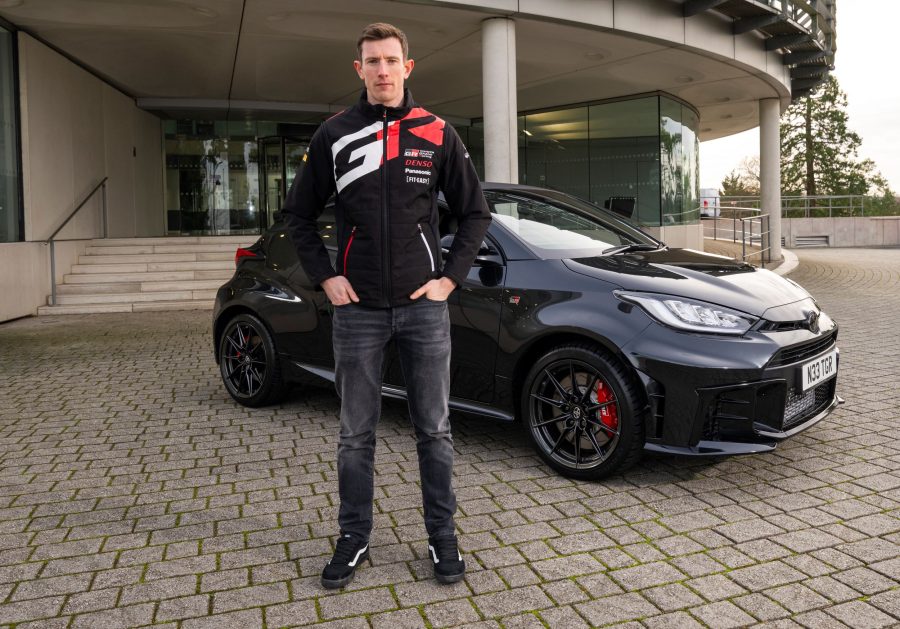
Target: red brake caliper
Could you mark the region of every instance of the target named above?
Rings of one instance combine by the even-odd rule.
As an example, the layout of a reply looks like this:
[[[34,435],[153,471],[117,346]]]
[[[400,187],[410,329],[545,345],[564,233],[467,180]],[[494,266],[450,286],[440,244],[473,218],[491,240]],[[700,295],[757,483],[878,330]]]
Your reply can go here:
[[[618,426],[617,408],[614,402],[599,409],[599,417],[601,424],[612,430],[616,430]],[[596,393],[597,397],[597,403],[602,404],[613,401],[615,398],[609,387],[602,381],[598,381]]]

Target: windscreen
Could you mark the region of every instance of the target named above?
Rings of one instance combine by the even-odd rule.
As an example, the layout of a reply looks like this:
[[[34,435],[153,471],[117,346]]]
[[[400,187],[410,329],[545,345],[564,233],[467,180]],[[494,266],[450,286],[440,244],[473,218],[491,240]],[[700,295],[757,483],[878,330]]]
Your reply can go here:
[[[606,217],[602,211],[585,203],[580,208],[564,198],[554,199],[541,196],[494,190],[486,190],[485,195],[492,213],[493,220],[515,234],[534,252],[544,258],[564,258],[600,255],[603,251],[612,247],[637,243],[653,244],[654,240],[633,227],[611,217]]]

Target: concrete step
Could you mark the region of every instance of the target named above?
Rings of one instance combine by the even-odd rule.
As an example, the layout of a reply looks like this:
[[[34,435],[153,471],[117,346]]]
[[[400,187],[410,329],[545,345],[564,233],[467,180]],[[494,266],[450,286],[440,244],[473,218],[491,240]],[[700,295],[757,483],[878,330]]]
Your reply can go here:
[[[65,305],[72,304],[131,303],[149,301],[179,301],[195,299],[191,290],[173,291],[150,293],[135,292],[129,293],[101,294],[77,295],[57,295],[57,304]]]
[[[158,254],[108,255],[97,254],[79,256],[78,264],[115,264],[146,263],[150,262],[157,263],[180,262],[211,261],[226,261],[234,263],[234,251],[230,252],[192,253]]]
[[[132,304],[128,303],[126,304],[68,304],[70,305],[40,306],[38,309],[38,316],[82,314],[117,313],[128,312],[132,312]]]
[[[239,245],[231,243],[185,244],[168,244],[140,244],[116,246],[110,245],[99,246],[92,244],[85,247],[85,255],[127,255],[160,253],[164,254],[193,253],[218,253],[229,252],[233,255]]]
[[[129,312],[198,310],[212,310],[215,303],[211,300],[176,300],[172,301],[125,303],[81,304],[71,304],[51,306],[42,306],[38,308],[38,316],[44,316],[78,314],[116,313]]]
[[[72,265],[71,274],[103,273],[131,273],[177,271],[204,270],[234,270],[234,261],[222,260],[223,261],[159,262],[127,263],[113,264],[82,264]]]
[[[209,289],[216,290],[225,282],[221,279],[196,279],[192,280],[165,281],[159,282],[127,282],[107,283],[57,284],[57,295],[78,295],[111,294],[143,293]]]
[[[83,295],[119,293],[132,293],[141,291],[141,282],[119,282],[117,283],[104,283],[66,284],[60,284],[56,286],[57,295]]]
[[[230,236],[184,236],[162,237],[92,239],[89,246],[109,246],[113,247],[137,245],[157,245],[180,244],[188,245],[226,243],[237,245],[242,244],[248,245],[256,241],[260,237],[257,235],[234,235]]]
[[[211,278],[198,278],[194,275],[195,271],[189,271],[143,272],[105,273],[92,273],[64,275],[64,284],[96,284],[123,282],[164,281],[181,280],[207,279]]]

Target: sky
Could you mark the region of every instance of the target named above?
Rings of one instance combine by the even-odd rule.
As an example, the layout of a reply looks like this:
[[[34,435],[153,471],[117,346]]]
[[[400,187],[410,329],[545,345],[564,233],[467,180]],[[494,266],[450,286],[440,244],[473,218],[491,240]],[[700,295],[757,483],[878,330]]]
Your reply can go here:
[[[895,47],[900,21],[900,0],[842,0],[837,7],[837,48],[834,74],[848,98],[849,127],[863,139],[858,157],[872,159],[895,193],[900,190],[900,83],[897,79],[900,69]],[[739,134],[700,143],[700,188],[721,188],[721,180],[733,170],[737,170],[744,157],[759,156],[759,133],[757,128]]]

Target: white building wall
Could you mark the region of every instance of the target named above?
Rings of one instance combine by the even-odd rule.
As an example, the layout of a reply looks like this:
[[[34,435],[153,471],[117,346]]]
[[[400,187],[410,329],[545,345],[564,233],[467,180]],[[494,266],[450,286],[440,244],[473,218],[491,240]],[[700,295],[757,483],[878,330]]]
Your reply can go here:
[[[19,35],[19,62],[25,243],[0,243],[0,294],[17,298],[0,300],[0,321],[35,314],[39,306],[44,305],[51,290],[48,247],[43,243],[81,200],[104,176],[109,177],[107,194],[109,235],[113,237],[153,236],[164,235],[161,121],[136,107],[134,101],[21,31]],[[100,193],[57,235],[57,239],[89,239],[102,235]],[[74,264],[84,245],[76,242],[57,246],[57,280]]]

